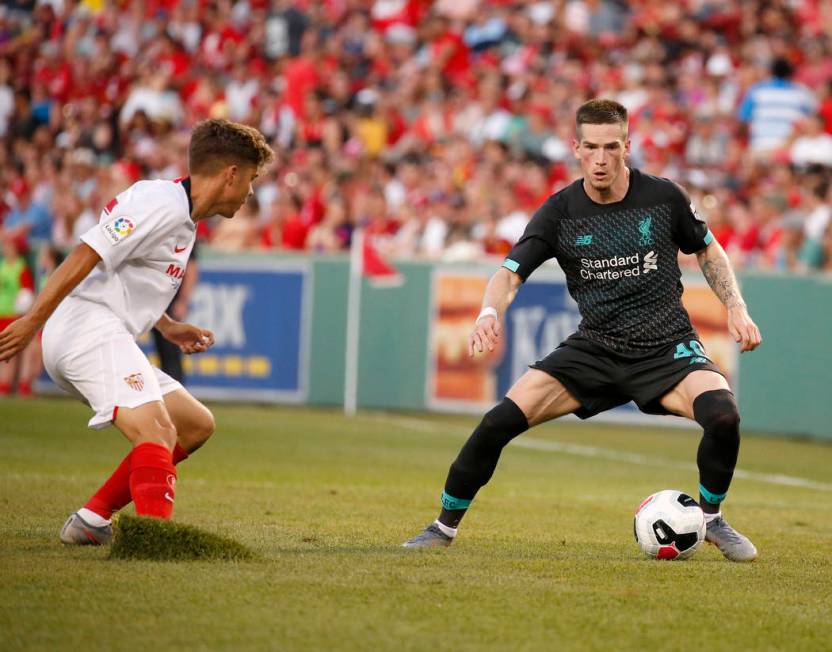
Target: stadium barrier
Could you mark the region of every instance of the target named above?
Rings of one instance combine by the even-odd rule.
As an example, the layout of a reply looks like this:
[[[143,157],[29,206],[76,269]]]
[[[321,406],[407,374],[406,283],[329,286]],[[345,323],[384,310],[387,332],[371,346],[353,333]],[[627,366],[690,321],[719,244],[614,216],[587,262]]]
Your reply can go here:
[[[483,290],[496,264],[454,264],[419,261],[396,261],[405,282],[397,287],[377,287],[365,279],[361,295],[358,378],[358,405],[362,408],[480,412],[498,400],[530,362],[548,353],[574,329],[579,319],[576,306],[567,293],[563,276],[553,265],[539,269],[527,282],[507,314],[505,336],[496,355],[468,358],[466,347],[471,324],[478,312]],[[342,405],[344,397],[349,262],[346,256],[325,257],[260,254],[233,256],[208,252],[201,258],[201,279],[192,301],[190,319],[217,332],[217,344],[209,354],[187,358],[188,386],[199,396],[216,399],[291,402],[325,406]],[[827,336],[832,301],[832,283],[827,279],[749,274],[741,279],[752,313],[766,340],[756,353],[739,356],[725,326],[725,312],[699,274],[686,276],[684,301],[709,356],[725,371],[738,391],[746,430],[832,439],[828,393],[832,353]],[[603,415],[615,422],[656,423],[629,404]],[[683,424],[683,420],[668,418],[666,423]]]

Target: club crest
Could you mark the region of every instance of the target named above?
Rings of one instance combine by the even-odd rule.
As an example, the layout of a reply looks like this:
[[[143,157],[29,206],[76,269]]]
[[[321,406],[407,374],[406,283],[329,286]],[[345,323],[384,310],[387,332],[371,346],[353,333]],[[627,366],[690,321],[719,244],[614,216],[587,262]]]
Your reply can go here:
[[[639,222],[638,228],[641,235],[640,241],[640,245],[644,246],[648,246],[653,244],[653,240],[651,234],[652,217],[648,217],[643,220]]]
[[[143,377],[141,373],[134,373],[124,378],[124,381],[133,389],[137,391],[141,391],[144,387],[144,381]]]

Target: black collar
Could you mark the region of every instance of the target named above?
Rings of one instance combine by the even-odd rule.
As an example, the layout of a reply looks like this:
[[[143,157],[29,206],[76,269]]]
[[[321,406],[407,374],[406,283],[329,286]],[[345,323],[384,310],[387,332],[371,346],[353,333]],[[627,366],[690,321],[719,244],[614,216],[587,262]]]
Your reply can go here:
[[[188,177],[184,177],[181,181],[183,188],[185,191],[187,196],[189,207],[189,215],[191,215],[193,210],[193,203],[191,195],[191,180],[189,176]]]

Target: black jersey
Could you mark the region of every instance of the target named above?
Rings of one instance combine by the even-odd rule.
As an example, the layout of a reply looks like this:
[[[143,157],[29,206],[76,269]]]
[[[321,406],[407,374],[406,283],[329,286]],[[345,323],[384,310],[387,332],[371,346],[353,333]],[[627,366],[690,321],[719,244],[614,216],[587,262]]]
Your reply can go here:
[[[705,223],[699,218],[687,194],[676,183],[631,169],[627,194],[620,202],[600,205],[589,198],[580,179],[550,197],[533,216],[522,237],[509,254],[503,265],[524,279],[546,260],[555,257],[566,275],[569,293],[577,303],[582,317],[577,333],[622,353],[638,352],[677,340],[694,331],[682,302],[681,272],[677,260],[678,250],[691,254],[705,248],[713,238]]]

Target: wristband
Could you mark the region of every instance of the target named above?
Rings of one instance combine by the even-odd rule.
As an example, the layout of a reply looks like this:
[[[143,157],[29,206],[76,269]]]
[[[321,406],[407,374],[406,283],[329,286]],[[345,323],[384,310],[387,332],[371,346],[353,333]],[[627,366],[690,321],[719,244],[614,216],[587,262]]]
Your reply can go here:
[[[481,312],[475,321],[475,324],[485,317],[490,316],[498,320],[498,314],[495,308],[489,306],[484,308],[483,308]]]

